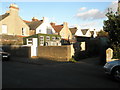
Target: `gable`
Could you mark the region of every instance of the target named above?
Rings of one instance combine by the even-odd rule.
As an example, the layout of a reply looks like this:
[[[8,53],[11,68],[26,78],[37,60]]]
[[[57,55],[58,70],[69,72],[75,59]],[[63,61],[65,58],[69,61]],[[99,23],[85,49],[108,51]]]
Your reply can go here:
[[[57,26],[52,26],[54,30],[58,33],[62,30],[63,26],[64,25],[55,25]]]
[[[86,36],[86,34],[88,30],[89,29],[81,29],[81,30],[84,36],[85,34]]]
[[[69,28],[70,32],[71,30],[72,35],[76,35],[75,34],[77,30],[77,28]]]
[[[35,29],[43,23],[43,21],[41,20],[39,21],[34,21],[26,23],[30,28],[30,30],[37,30]]]

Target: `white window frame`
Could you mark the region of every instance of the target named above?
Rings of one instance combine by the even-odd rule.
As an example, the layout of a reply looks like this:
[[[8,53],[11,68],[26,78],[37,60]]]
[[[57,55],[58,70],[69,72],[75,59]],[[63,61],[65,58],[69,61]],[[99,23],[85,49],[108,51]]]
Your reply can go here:
[[[53,42],[55,39],[56,41],[55,37],[52,37]]]
[[[50,41],[50,36],[46,36],[46,41]]]
[[[44,41],[44,37],[45,36],[40,36],[40,40],[40,41]],[[42,37],[43,39],[41,40]]]
[[[28,38],[27,41],[27,45],[34,45],[33,44],[33,39],[32,38]],[[30,39],[32,40],[29,40]],[[31,43],[32,44],[30,44],[30,43]]]
[[[40,35],[39,39],[40,44],[39,42],[40,46],[43,46],[44,44],[44,36],[41,36]],[[41,37],[43,38],[41,41]]]

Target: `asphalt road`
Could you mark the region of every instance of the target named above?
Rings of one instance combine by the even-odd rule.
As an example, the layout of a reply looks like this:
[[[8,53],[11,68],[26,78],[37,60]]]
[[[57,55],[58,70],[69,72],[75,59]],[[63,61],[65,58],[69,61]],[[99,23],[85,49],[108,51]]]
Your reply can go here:
[[[3,90],[5,88],[120,88],[120,83],[117,82],[111,79],[105,75],[103,71],[102,66],[94,65],[93,64],[82,61],[77,63],[61,63],[47,64],[43,64],[39,65],[23,63],[13,61],[9,61],[7,62],[3,62],[2,67],[2,86]]]

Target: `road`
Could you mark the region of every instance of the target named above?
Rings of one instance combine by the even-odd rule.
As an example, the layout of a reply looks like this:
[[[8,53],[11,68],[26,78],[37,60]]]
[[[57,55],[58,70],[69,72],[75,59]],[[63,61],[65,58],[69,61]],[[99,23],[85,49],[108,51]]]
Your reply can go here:
[[[81,61],[77,63],[62,63],[46,64],[42,64],[40,65],[23,63],[19,62],[11,61],[6,61],[8,62],[3,62],[2,67],[3,72],[2,75],[2,86],[3,90],[5,88],[120,88],[120,83],[117,82],[111,79],[105,75],[103,71],[102,66],[95,65]]]

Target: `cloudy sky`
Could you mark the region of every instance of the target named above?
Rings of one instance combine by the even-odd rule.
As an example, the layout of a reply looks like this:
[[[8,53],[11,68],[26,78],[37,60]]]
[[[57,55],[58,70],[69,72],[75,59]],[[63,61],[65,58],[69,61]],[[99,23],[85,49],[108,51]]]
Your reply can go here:
[[[2,2],[1,6],[2,8],[0,15],[5,13],[5,12],[10,9],[8,8],[11,3],[14,3],[18,5],[20,9],[19,14],[20,15],[22,19],[26,20],[31,21],[32,17],[36,17],[41,20],[43,16],[49,18],[49,21],[52,22],[56,22],[56,24],[62,24],[64,22],[68,22],[69,26],[80,26],[82,28],[89,28],[98,30],[102,29],[103,25],[103,21],[107,19],[105,15],[107,12],[108,8],[112,8],[113,11],[116,11],[117,9],[117,2],[116,0],[112,0],[108,2],[107,0],[102,0],[99,2],[94,2],[94,0],[87,2],[80,2],[71,1],[61,2],[39,2],[34,0],[34,2],[29,0],[29,2],[11,2],[10,1],[8,2]]]

